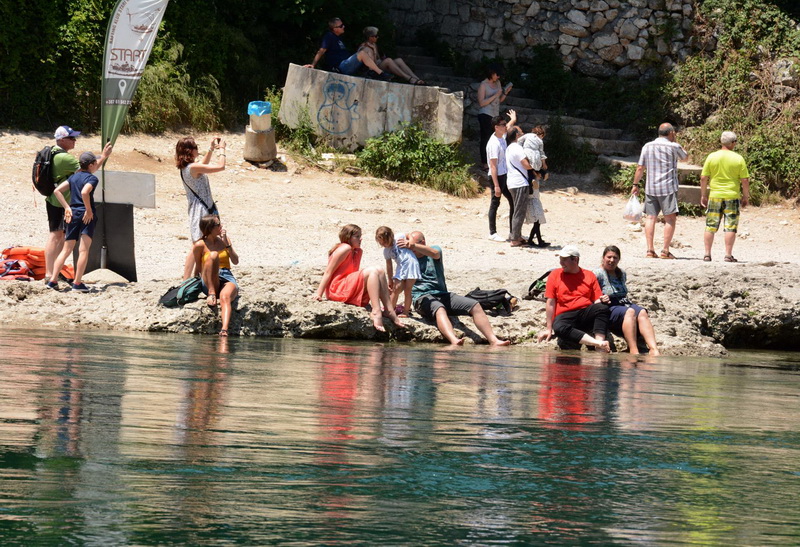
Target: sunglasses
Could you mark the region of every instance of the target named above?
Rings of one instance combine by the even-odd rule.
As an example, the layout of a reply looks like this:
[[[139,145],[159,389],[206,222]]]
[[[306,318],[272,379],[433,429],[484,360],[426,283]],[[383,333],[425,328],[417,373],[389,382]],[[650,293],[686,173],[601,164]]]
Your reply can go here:
[[[66,140],[69,140],[76,141],[76,137],[65,137]]]
[[[346,26],[343,23],[342,24],[334,26],[333,28],[343,28]]]

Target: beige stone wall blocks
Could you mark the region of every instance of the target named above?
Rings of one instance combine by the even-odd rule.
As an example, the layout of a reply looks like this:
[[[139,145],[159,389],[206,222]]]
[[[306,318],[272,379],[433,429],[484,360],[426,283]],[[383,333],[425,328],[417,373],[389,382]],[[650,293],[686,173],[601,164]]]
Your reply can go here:
[[[474,61],[485,57],[500,57],[509,60],[531,58],[530,47],[543,44],[555,46],[565,65],[593,76],[617,75],[632,79],[644,77],[655,60],[661,60],[665,68],[688,56],[690,49],[688,41],[694,12],[694,0],[434,0],[428,3],[418,0],[390,0],[391,15],[396,25],[408,36],[423,25],[432,28],[453,46],[460,49]]]

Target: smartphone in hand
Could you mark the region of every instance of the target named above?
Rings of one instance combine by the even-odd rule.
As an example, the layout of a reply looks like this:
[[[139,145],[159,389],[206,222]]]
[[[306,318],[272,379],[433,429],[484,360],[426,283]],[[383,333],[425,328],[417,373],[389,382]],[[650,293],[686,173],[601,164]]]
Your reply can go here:
[[[507,95],[510,91],[513,86],[513,83],[508,83],[505,88],[504,93]]]

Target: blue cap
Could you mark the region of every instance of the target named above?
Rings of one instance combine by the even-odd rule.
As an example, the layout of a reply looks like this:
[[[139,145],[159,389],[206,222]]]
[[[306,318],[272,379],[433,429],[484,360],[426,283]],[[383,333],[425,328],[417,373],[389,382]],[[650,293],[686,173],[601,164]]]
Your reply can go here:
[[[70,137],[75,137],[79,136],[82,132],[73,130],[70,126],[61,126],[56,129],[54,137],[57,140]]]

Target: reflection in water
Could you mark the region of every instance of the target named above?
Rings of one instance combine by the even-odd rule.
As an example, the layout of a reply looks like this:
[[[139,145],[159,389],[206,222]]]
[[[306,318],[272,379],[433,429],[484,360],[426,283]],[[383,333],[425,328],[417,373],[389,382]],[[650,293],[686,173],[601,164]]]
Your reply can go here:
[[[0,382],[0,539],[4,544],[303,543],[584,543],[675,542],[764,544],[778,537],[797,543],[800,515],[796,463],[800,444],[798,360],[789,356],[749,355],[736,362],[534,352],[519,348],[500,352],[480,347],[451,351],[437,347],[195,337],[8,330],[5,334],[7,356]]]

